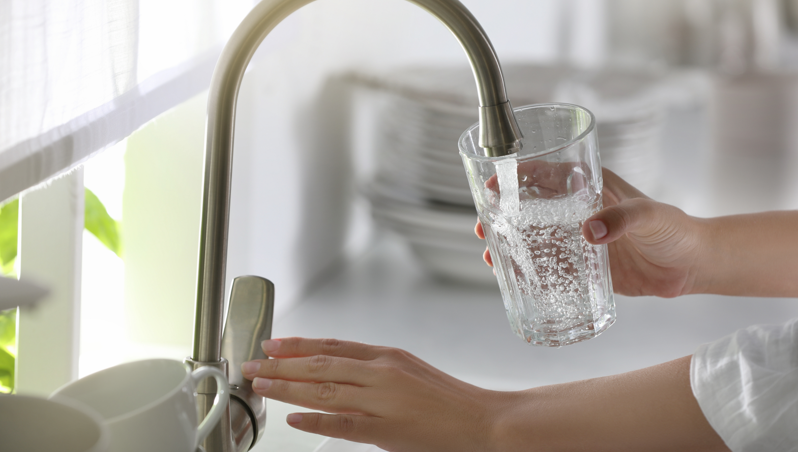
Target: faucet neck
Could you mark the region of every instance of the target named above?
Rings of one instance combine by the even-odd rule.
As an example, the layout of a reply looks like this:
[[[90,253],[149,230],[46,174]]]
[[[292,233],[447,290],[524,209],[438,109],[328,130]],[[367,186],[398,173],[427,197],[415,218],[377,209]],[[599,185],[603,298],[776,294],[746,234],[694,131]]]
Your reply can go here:
[[[221,55],[212,77],[207,114],[203,201],[201,221],[197,298],[192,359],[202,362],[215,362],[221,359],[220,353],[224,307],[224,291],[236,103],[241,81],[247,66],[263,39],[285,18],[313,0],[263,0],[249,13],[230,38]],[[456,37],[468,56],[475,78],[480,104],[481,144],[488,155],[504,155],[518,151],[521,135],[507,97],[499,60],[485,32],[470,12],[458,0],[409,0],[438,18]]]

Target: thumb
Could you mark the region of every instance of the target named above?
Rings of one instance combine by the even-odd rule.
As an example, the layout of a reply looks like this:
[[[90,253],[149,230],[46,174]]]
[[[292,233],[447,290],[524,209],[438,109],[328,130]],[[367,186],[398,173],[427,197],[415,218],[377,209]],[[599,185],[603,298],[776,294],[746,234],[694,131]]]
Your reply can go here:
[[[659,214],[658,203],[652,200],[643,198],[633,198],[624,201],[614,206],[603,209],[586,220],[582,227],[582,233],[588,242],[594,245],[612,243],[628,233],[645,235],[645,231],[651,228],[657,228]]]

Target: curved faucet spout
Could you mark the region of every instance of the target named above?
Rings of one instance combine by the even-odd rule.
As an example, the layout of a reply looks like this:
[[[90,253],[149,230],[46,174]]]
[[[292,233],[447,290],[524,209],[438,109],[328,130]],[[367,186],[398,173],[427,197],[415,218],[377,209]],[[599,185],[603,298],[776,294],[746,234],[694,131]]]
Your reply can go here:
[[[235,31],[221,54],[212,78],[207,113],[203,203],[201,218],[199,269],[192,360],[197,365],[217,363],[221,360],[221,348],[224,305],[224,292],[236,103],[241,82],[247,66],[258,47],[275,26],[295,11],[314,0],[264,0],[251,11]],[[456,37],[468,56],[476,81],[477,94],[479,98],[480,144],[489,156],[506,155],[520,150],[521,133],[507,98],[500,64],[492,45],[485,32],[468,10],[458,0],[409,0],[438,18]]]
[[[194,337],[193,359],[200,361],[218,361],[220,357],[228,224],[236,102],[241,82],[247,66],[258,47],[271,30],[290,14],[314,0],[264,0],[251,11],[235,31],[223,51],[215,69],[211,84],[207,116],[202,221],[200,236],[200,257]],[[515,152],[520,148],[521,134],[507,98],[501,67],[492,45],[485,32],[470,12],[458,0],[408,0],[423,8],[439,19],[457,38],[467,54],[475,76],[480,105],[481,144],[488,155],[504,155]]]

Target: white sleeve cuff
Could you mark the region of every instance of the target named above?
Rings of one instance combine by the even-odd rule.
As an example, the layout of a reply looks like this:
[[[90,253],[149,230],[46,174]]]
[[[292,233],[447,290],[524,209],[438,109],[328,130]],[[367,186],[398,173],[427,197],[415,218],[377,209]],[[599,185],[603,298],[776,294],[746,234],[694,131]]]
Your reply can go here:
[[[710,424],[733,452],[772,452],[798,451],[798,318],[785,324],[777,325],[759,325],[740,330],[715,342],[700,346],[693,356],[691,363],[691,387],[700,407]]]

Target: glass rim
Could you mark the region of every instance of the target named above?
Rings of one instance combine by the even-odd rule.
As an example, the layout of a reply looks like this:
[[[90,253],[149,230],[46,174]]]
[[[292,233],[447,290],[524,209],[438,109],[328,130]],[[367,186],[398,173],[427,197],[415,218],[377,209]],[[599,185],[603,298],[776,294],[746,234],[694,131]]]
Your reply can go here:
[[[541,157],[547,155],[558,152],[582,140],[594,130],[596,125],[596,120],[594,114],[586,108],[576,104],[553,102],[547,103],[532,104],[519,107],[513,108],[514,113],[547,107],[564,107],[573,110],[580,110],[587,113],[590,121],[587,127],[577,136],[555,147],[544,149],[538,152],[520,157],[524,159]],[[480,122],[478,121],[469,127],[463,132],[458,140],[458,150],[460,154],[465,156],[469,159],[483,162],[488,161],[498,161],[513,158],[519,158],[517,153],[494,157],[468,153],[463,151],[464,146],[462,146],[467,136],[476,128],[480,127]]]

